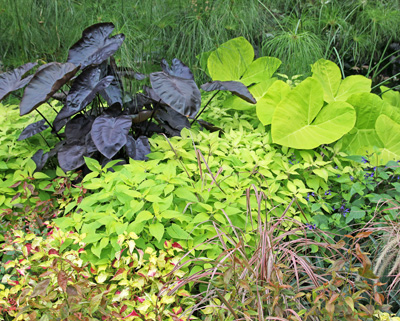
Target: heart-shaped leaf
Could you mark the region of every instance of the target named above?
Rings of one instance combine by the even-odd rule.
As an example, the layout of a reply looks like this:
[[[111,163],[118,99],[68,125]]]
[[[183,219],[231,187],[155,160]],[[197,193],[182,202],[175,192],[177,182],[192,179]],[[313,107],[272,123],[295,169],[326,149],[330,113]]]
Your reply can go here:
[[[65,172],[77,169],[78,168],[85,164],[84,156],[89,156],[86,149],[85,144],[78,144],[74,143],[72,144],[64,144],[58,152],[58,161],[60,166],[63,170]]]
[[[98,92],[104,89],[110,85],[114,78],[112,76],[108,76],[100,80],[100,76],[101,70],[97,67],[93,67],[85,70],[77,77],[72,86],[67,97],[65,106],[61,110],[58,114],[55,119],[55,125],[59,124],[59,120],[69,117],[79,112],[85,108],[94,98]],[[58,125],[55,129],[57,131],[61,130]]]
[[[289,93],[279,104],[275,109],[272,119],[271,128],[273,141],[281,145],[299,149],[312,149],[322,144],[328,144],[337,140],[352,129],[356,120],[356,114],[354,108],[349,104],[345,102],[332,102],[324,107],[323,91],[321,86],[318,81],[312,78],[307,78]]]
[[[201,102],[201,94],[195,82],[190,79],[186,79],[169,75],[163,72],[157,72],[150,74],[150,78],[151,84],[157,96],[159,96],[162,100],[164,102],[176,111],[185,116],[195,117],[200,108]]]
[[[188,118],[182,115],[171,108],[167,107],[164,109],[166,110],[158,109],[155,115],[156,120],[158,121],[160,126],[165,129],[166,133],[172,136],[179,136],[182,129],[185,128],[190,128],[190,124]]]
[[[276,107],[280,102],[291,90],[290,86],[286,83],[280,80],[277,80],[270,86],[265,94],[261,98],[257,100],[256,108],[256,112],[259,119],[263,125],[267,125],[271,124],[272,118]]]
[[[66,124],[65,129],[65,134],[67,143],[70,144],[78,142],[83,142],[86,136],[90,131],[94,120],[93,117],[86,117],[83,115],[79,114],[72,119]]]
[[[265,80],[272,77],[281,64],[281,62],[279,59],[272,57],[260,57],[252,62],[248,67],[240,80],[244,85],[248,86],[252,84],[256,84]]]
[[[250,103],[236,96],[232,96],[223,101],[223,106],[230,109],[243,110],[253,109],[259,104]],[[269,88],[276,80],[276,78],[269,78],[264,81],[250,87],[249,91],[254,98],[258,103],[267,92]]]
[[[212,80],[229,81],[240,81],[246,86],[264,81],[271,77],[279,67],[281,63],[279,59],[271,57],[262,57],[253,61],[254,57],[254,49],[248,41],[242,37],[237,37],[239,38],[232,39],[221,45],[214,51],[210,53],[207,62],[207,68]]]
[[[55,63],[49,65],[36,73],[29,83],[24,92],[20,105],[20,114],[21,116],[29,113],[52,97],[53,94],[57,91],[74,76],[79,69],[80,68],[71,63]]]
[[[213,80],[228,81],[235,80],[239,80],[253,60],[254,58],[254,50],[251,44],[243,37],[239,37],[228,41],[219,46],[216,50],[211,53],[208,59],[207,64],[208,70],[212,79]]]
[[[147,154],[151,153],[150,147],[147,136],[140,136],[136,141],[132,136],[128,135],[127,137],[127,141],[125,146],[125,150],[128,156],[133,159],[136,160],[148,160]]]
[[[38,133],[43,131],[48,128],[49,128],[49,126],[45,124],[45,120],[43,119],[39,121],[31,124],[29,125],[24,129],[20,135],[17,140],[20,141],[30,137]]]
[[[352,95],[356,93],[369,92],[371,91],[371,80],[363,76],[358,75],[346,77],[342,82],[340,69],[336,64],[331,61],[323,59],[319,59],[316,63],[312,65],[313,78],[319,81],[323,89],[324,95],[324,100],[329,103],[335,101],[345,101]]]
[[[249,91],[247,87],[240,82],[234,81],[212,81],[214,82],[209,82],[202,85],[201,84],[201,89],[208,92],[217,90],[228,91],[244,100],[249,103],[254,104],[257,102],[250,92]]]
[[[86,28],[82,33],[82,38],[70,48],[67,61],[81,66],[81,70],[91,65],[98,65],[100,64],[116,52],[122,44],[125,38],[124,34],[118,34],[110,38],[109,37],[115,27],[112,23],[99,23]]]
[[[22,88],[28,84],[31,79],[32,79],[33,75],[27,77],[23,79],[22,78],[27,72],[37,65],[37,63],[28,63],[21,66],[11,71],[0,74],[0,101],[6,97],[10,93],[17,90]]]
[[[107,115],[104,115],[97,117],[92,126],[91,132],[91,136],[95,145],[100,152],[106,157],[110,159],[126,144],[127,140],[127,136],[131,127],[132,123],[132,118],[128,116],[111,117]]]
[[[380,87],[382,94],[382,99],[390,104],[395,107],[400,108],[400,92],[392,90],[390,88],[383,86]]]
[[[110,56],[110,65],[106,65],[105,61],[101,66],[102,73],[101,74],[101,78],[108,76],[113,76],[113,80],[109,86],[104,89],[100,91],[100,95],[106,100],[109,107],[117,103],[122,106],[123,102],[122,95],[123,90],[123,85],[120,79],[118,72],[118,68],[114,58]]]
[[[388,161],[392,160],[397,161],[400,159],[400,124],[385,115],[380,115],[376,121],[375,129],[377,134],[379,138],[383,144],[383,148],[379,155],[379,165],[386,165]]]
[[[344,151],[354,155],[366,155],[372,152],[374,147],[382,148],[383,146],[381,141],[375,130],[375,124],[378,117],[383,113],[387,113],[389,105],[386,103],[376,95],[369,93],[354,94],[348,101],[355,109],[356,113],[356,122],[353,129],[340,140]]]
[[[164,58],[161,62],[161,66],[164,72],[169,75],[186,79],[193,80],[194,80],[194,77],[189,67],[182,63],[179,59],[175,58],[172,61],[172,63],[171,68],[168,63]]]

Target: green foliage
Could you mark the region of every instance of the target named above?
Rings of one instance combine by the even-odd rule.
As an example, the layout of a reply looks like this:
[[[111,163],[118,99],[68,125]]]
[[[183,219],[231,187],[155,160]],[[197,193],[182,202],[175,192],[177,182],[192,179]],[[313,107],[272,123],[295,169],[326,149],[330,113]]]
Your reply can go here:
[[[322,88],[316,80],[309,78],[300,84],[284,97],[277,106],[274,111],[271,122],[271,129],[273,141],[278,144],[294,148],[303,149],[311,149],[324,144],[328,144],[336,141],[353,128],[356,118],[354,108],[349,104],[345,102],[332,102],[325,106],[323,104]]]
[[[131,317],[147,318],[145,320],[172,320],[181,317],[181,320],[187,320],[180,314],[191,305],[191,300],[186,298],[189,294],[185,289],[171,296],[165,295],[157,295],[167,281],[179,279],[185,274],[182,270],[172,270],[181,257],[178,252],[182,250],[175,244],[165,242],[163,249],[156,251],[150,248],[143,251],[136,248],[135,241],[139,238],[133,233],[125,233],[120,235],[118,242],[122,249],[113,259],[96,268],[81,259],[86,250],[83,236],[73,233],[64,233],[55,227],[50,235],[45,239],[32,234],[15,231],[15,241],[4,249],[18,251],[19,257],[4,264],[8,273],[3,277],[0,287],[0,304],[5,311],[16,320],[54,320],[59,319],[78,320],[89,315],[93,319],[112,320]]]

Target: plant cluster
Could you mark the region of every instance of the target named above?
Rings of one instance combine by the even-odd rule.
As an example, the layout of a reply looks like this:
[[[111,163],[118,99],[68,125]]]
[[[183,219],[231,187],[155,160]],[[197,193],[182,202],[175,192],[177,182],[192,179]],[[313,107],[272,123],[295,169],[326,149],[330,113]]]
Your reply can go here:
[[[119,237],[118,241],[122,249],[114,258],[103,265],[96,267],[82,260],[82,254],[86,251],[83,236],[75,233],[64,233],[55,227],[49,226],[51,231],[46,239],[33,234],[14,230],[15,238],[3,251],[18,251],[19,255],[16,259],[8,261],[4,266],[7,272],[3,277],[0,287],[0,298],[1,312],[6,312],[16,320],[89,320],[88,317],[98,320],[134,319],[139,318],[143,320],[187,320],[180,314],[192,303],[188,292],[184,289],[171,296],[166,294],[158,296],[159,291],[171,280],[176,280],[184,276],[184,271],[173,269],[180,258],[181,246],[177,243],[165,242],[164,249],[157,251],[149,247],[144,251],[136,248],[135,241],[139,237],[133,233],[125,233]]]

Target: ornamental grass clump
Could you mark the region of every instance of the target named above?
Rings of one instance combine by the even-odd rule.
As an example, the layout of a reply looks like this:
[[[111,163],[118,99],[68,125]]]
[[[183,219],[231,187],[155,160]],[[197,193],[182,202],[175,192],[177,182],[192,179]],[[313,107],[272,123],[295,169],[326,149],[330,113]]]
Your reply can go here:
[[[253,189],[258,202],[258,225],[248,233],[230,225],[233,233],[227,233],[221,226],[214,222],[217,235],[200,246],[206,247],[212,243],[218,243],[222,251],[216,260],[207,259],[201,255],[190,258],[190,252],[183,257],[187,260],[178,264],[174,269],[181,269],[189,264],[192,272],[170,286],[168,295],[172,295],[188,284],[196,304],[184,314],[189,318],[195,316],[205,320],[346,320],[364,320],[373,316],[376,308],[384,304],[384,296],[374,291],[373,286],[382,284],[373,280],[377,278],[371,271],[371,262],[361,248],[359,240],[367,237],[372,233],[366,232],[349,235],[340,240],[332,234],[315,229],[309,230],[307,226],[285,216],[289,209],[296,204],[294,198],[281,215],[275,217],[273,210],[263,214],[262,205],[266,199],[265,195],[257,190],[253,184]],[[318,252],[314,251],[312,247],[317,247]],[[323,241],[316,241],[318,237]]]

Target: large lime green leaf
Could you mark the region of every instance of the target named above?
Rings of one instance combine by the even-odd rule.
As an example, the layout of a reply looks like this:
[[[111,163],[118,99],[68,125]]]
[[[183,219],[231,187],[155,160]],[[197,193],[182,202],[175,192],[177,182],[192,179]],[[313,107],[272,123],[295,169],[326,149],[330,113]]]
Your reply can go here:
[[[400,108],[400,92],[395,91],[390,89],[390,88],[383,86],[380,87],[382,94],[382,99],[392,105],[392,106]]]
[[[248,86],[254,83],[258,83],[272,77],[272,76],[279,67],[281,65],[281,61],[279,59],[272,57],[260,57],[252,62],[245,72],[240,80],[244,85]]]
[[[257,101],[256,108],[257,116],[264,126],[265,125],[271,124],[272,117],[276,107],[285,96],[289,93],[291,89],[289,85],[281,80],[277,80],[270,86],[267,92],[261,99]]]
[[[345,102],[333,102],[324,106],[323,90],[318,81],[312,78],[307,78],[289,93],[286,96],[278,105],[275,109],[272,119],[271,127],[273,142],[281,145],[299,149],[312,149],[322,144],[326,144],[331,143],[339,139],[353,128],[356,118],[356,114],[354,108],[349,104]]]
[[[221,45],[214,51],[210,55],[207,62],[208,70],[211,76],[212,80],[228,81],[233,80],[239,80],[240,78],[254,59],[254,50],[251,44],[243,37],[239,37],[228,41]]]
[[[252,84],[256,84],[270,78],[279,67],[281,63],[279,59],[271,57],[262,57],[253,61],[254,57],[254,50],[250,43],[243,37],[237,37],[239,38],[232,39],[221,45],[209,55],[207,62],[207,68],[213,81],[239,81],[248,86]]]
[[[376,121],[381,114],[383,114],[397,121],[400,121],[400,114],[391,106],[376,95],[371,93],[360,93],[352,96],[348,101],[355,109],[357,118],[354,128],[340,140],[343,150],[350,154],[361,155],[367,155],[373,152],[374,147],[382,148],[383,146],[382,142],[379,138],[375,129]]]
[[[395,122],[386,115],[380,115],[377,120],[375,127],[377,134],[381,140],[384,146],[379,157],[379,164],[385,165],[388,161],[393,160],[400,160],[400,124]]]
[[[254,104],[247,102],[239,97],[233,95],[225,100],[223,104],[224,107],[227,108],[239,110],[246,110],[254,108],[257,106],[258,103],[267,92],[270,87],[277,79],[275,78],[270,78],[253,86],[249,88],[249,91],[256,100],[257,104]]]
[[[324,96],[324,100],[329,103],[335,101],[345,101],[353,94],[371,91],[371,80],[363,76],[357,75],[348,77],[343,80],[341,79],[341,75],[339,67],[331,61],[323,59],[319,59],[316,63],[312,65],[313,78],[319,81],[323,89]]]

